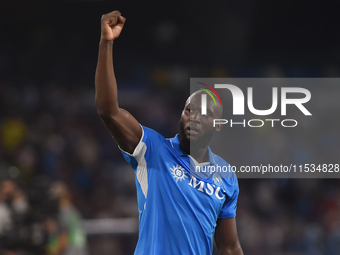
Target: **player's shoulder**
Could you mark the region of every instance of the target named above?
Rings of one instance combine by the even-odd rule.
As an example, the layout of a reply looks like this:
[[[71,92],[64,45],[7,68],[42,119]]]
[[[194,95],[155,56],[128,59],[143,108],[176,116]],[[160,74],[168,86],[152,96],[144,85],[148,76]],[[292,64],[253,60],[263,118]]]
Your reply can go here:
[[[220,177],[225,180],[228,182],[226,183],[232,183],[234,186],[236,181],[237,184],[237,177],[234,168],[224,159],[218,155],[212,152],[211,152],[214,158],[214,159],[216,166],[218,166],[222,169],[219,173]],[[217,167],[216,168],[217,170]]]
[[[143,133],[142,136],[142,141],[146,141],[148,140],[152,142],[161,143],[165,141],[166,140],[164,136],[163,136],[159,133],[153,129],[148,127],[142,126]]]
[[[165,138],[160,134],[154,130],[145,126],[141,125],[142,129],[142,135],[139,142],[135,148],[132,154],[130,154],[122,150],[122,152],[124,156],[128,161],[128,162],[133,158],[144,158],[146,155],[149,159],[151,154],[153,154],[153,155],[158,152],[157,148],[160,148],[164,144]]]
[[[227,166],[230,165],[227,161],[218,155],[212,152],[211,152],[214,158],[215,163],[221,165]]]

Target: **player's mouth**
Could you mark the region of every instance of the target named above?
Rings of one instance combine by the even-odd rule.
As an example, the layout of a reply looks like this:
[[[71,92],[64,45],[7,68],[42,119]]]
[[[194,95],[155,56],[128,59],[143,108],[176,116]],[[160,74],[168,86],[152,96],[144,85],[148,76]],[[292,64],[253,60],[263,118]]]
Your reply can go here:
[[[187,129],[188,134],[193,135],[198,135],[200,131],[198,127],[196,126],[191,125],[191,127],[190,125]]]

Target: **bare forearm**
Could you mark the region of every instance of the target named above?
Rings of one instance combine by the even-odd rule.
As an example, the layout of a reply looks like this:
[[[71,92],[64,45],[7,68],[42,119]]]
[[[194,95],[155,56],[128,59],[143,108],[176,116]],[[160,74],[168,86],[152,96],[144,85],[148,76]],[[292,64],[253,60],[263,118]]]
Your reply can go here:
[[[117,86],[116,79],[114,74],[112,54],[113,50],[113,41],[101,40],[99,44],[99,50],[97,67],[96,71],[95,82],[96,94],[95,99],[97,110],[100,115],[113,115],[119,111],[118,101],[117,96]]]
[[[243,255],[243,251],[241,245],[239,244],[237,245],[236,245],[232,247],[222,247],[218,249],[218,250],[220,254],[221,255]]]
[[[243,253],[238,237],[236,223],[236,217],[231,218],[219,219],[218,218],[215,233],[215,239],[216,245],[219,251],[220,255],[243,255]]]
[[[243,251],[240,245],[238,246],[233,248],[229,248],[219,249],[219,251],[220,255],[244,255]]]

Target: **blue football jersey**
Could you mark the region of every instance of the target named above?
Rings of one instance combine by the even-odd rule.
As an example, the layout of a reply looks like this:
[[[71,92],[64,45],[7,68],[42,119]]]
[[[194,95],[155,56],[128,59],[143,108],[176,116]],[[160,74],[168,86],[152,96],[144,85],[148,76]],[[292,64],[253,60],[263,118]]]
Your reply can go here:
[[[197,172],[193,166],[193,160],[181,149],[178,135],[168,140],[152,129],[143,127],[143,134],[141,140],[132,154],[122,151],[125,158],[135,171],[139,214],[139,238],[134,255],[212,255],[213,241],[217,218],[233,218],[236,214],[236,207],[239,191],[237,179],[234,173],[225,174],[215,171],[223,166],[230,166],[224,160],[209,150],[209,166],[214,168],[215,172],[210,177],[208,173]]]

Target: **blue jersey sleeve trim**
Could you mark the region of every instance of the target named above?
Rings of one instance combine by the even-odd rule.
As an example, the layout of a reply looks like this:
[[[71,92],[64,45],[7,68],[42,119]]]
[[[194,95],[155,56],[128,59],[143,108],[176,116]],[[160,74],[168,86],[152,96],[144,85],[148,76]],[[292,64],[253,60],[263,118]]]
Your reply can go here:
[[[144,130],[142,126],[140,125],[142,129],[142,135],[139,142],[135,148],[132,154],[129,153],[120,148],[119,144],[118,147],[123,153],[128,155],[129,156],[136,158],[140,152],[142,148],[142,143],[144,136]]]

